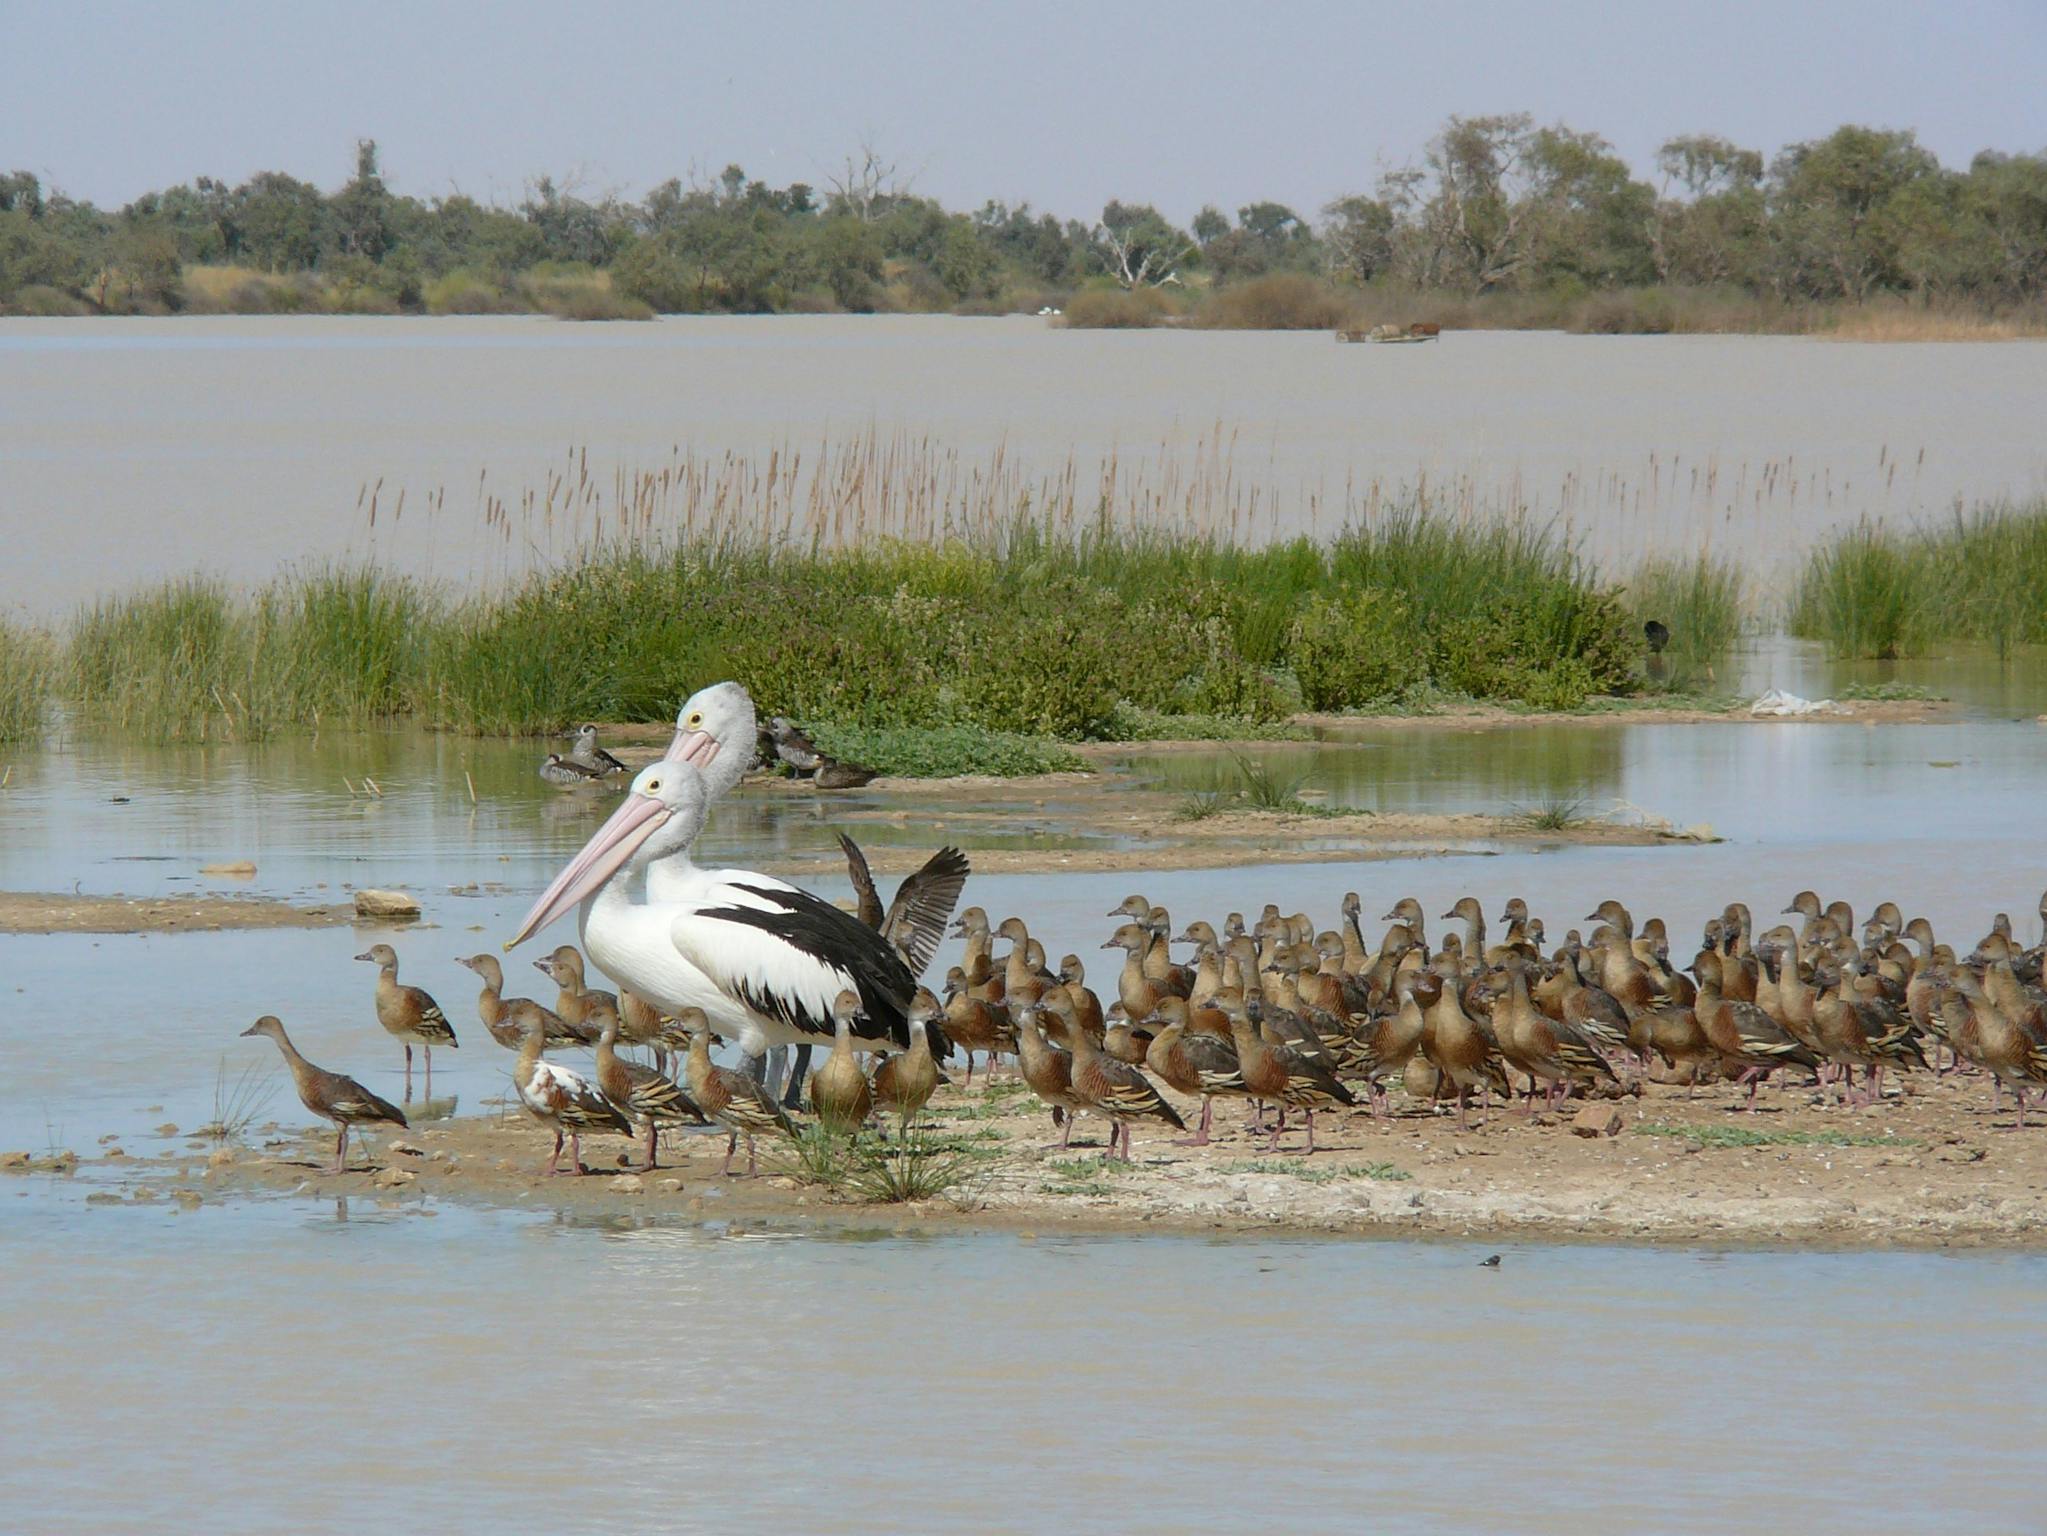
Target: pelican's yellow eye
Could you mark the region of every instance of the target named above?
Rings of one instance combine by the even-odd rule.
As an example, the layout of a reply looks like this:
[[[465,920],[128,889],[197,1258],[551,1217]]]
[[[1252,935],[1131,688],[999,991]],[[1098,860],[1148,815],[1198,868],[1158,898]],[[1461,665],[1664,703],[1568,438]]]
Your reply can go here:
[[[703,719],[702,711],[698,711],[691,714],[686,723],[688,727],[693,729],[701,726]]]
[[[660,787],[660,781],[658,779],[649,781],[647,788],[650,791],[657,791]]]

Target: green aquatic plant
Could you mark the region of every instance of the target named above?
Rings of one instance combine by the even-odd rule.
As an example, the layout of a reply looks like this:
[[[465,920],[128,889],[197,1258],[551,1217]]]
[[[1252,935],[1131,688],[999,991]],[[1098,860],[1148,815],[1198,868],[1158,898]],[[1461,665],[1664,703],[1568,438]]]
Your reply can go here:
[[[55,682],[57,655],[55,646],[46,633],[0,621],[0,743],[37,740],[43,731]]]

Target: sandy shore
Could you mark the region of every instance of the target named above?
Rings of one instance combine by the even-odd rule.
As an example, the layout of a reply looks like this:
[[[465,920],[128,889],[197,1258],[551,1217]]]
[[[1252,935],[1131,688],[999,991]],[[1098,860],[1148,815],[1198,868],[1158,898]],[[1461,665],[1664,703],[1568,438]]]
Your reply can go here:
[[[610,1135],[585,1142],[593,1177],[540,1177],[551,1137],[515,1111],[435,1122],[376,1139],[375,1157],[338,1176],[323,1173],[333,1133],[274,1131],[253,1147],[137,1146],[80,1164],[81,1177],[116,1176],[104,1203],[291,1195],[328,1200],[343,1195],[551,1210],[586,1218],[891,1230],[989,1227],[1020,1231],[1285,1231],[1366,1237],[1431,1236],[1895,1247],[2047,1245],[2047,1124],[2018,1133],[1981,1076],[1937,1082],[1921,1073],[1910,1095],[1867,1108],[1822,1107],[1811,1088],[1765,1089],[1759,1113],[1737,1113],[1734,1090],[1649,1084],[1642,1098],[1618,1101],[1624,1128],[1612,1137],[1583,1138],[1562,1118],[1498,1109],[1461,1134],[1449,1114],[1394,1094],[1395,1114],[1381,1122],[1364,1113],[1318,1118],[1318,1151],[1304,1158],[1299,1130],[1290,1128],[1276,1153],[1242,1125],[1242,1106],[1220,1102],[1211,1146],[1180,1147],[1166,1126],[1141,1126],[1132,1167],[1101,1163],[1102,1125],[1086,1119],[1065,1152],[1046,1113],[1005,1074],[994,1089],[941,1089],[928,1123],[987,1152],[986,1166],[950,1198],[909,1205],[853,1205],[782,1175],[721,1179],[723,1137],[685,1136],[664,1147],[659,1171],[625,1174],[626,1143]]]
[[[339,925],[355,920],[351,905],[302,906],[259,896],[198,895],[144,899],[59,893],[0,891],[0,934],[98,933],[102,934],[312,928]]]

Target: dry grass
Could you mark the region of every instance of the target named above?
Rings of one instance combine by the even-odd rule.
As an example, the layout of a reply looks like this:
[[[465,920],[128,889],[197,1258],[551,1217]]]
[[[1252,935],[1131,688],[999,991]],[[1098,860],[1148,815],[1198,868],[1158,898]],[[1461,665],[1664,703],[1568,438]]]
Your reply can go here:
[[[1815,333],[1824,338],[1841,341],[1872,342],[1969,342],[2002,341],[2047,336],[2047,315],[1992,316],[1977,312],[1925,308],[1884,303],[1837,311],[1832,325]]]

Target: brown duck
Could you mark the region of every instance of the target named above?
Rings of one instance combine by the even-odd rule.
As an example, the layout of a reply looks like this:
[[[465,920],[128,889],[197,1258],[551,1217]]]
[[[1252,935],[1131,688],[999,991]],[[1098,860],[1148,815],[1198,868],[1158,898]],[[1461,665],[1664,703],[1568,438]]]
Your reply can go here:
[[[344,1172],[348,1136],[353,1127],[384,1122],[405,1129],[408,1123],[403,1112],[347,1076],[322,1069],[307,1061],[292,1045],[279,1018],[266,1014],[241,1034],[245,1036],[267,1036],[276,1043],[284,1057],[302,1103],[308,1110],[338,1126],[333,1173]]]

